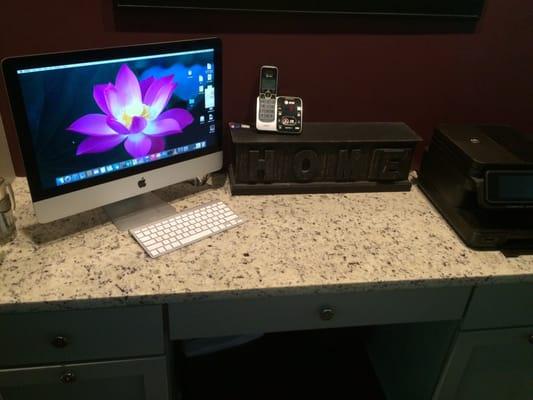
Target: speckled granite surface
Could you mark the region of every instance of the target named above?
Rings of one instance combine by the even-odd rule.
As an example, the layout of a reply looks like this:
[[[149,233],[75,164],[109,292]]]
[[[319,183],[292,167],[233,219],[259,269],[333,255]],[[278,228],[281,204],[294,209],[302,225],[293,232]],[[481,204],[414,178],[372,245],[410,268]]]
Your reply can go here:
[[[508,259],[498,252],[478,252],[467,249],[415,186],[409,193],[338,194],[231,197],[227,183],[199,189],[188,184],[176,185],[158,193],[161,197],[172,202],[178,210],[220,198],[248,221],[243,225],[154,260],[148,257],[128,234],[117,230],[101,209],[45,225],[37,224],[31,206],[26,179],[17,179],[14,184],[19,207],[16,211],[18,234],[14,242],[0,247],[0,312],[43,310],[186,301],[202,298],[223,298],[237,296],[269,296],[289,294],[468,284],[483,282],[533,281],[533,255]]]

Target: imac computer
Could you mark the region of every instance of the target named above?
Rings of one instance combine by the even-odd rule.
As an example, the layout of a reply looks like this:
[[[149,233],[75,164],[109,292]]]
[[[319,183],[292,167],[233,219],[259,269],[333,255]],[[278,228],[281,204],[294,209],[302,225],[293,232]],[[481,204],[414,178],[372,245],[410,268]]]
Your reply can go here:
[[[109,204],[111,212],[128,214],[137,208],[147,208],[153,219],[176,210],[166,204],[159,204],[149,193],[154,190],[219,170],[222,166],[221,45],[217,38],[204,39],[17,57],[3,60],[2,65],[35,212],[39,222],[44,223]]]

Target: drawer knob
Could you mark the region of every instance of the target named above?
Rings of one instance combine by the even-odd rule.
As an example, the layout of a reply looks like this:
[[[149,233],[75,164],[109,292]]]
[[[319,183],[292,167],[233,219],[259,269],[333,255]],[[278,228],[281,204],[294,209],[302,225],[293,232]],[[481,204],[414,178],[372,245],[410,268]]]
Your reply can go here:
[[[67,372],[65,372],[60,378],[61,383],[65,384],[74,383],[76,380],[76,376],[73,372],[69,371]]]
[[[320,317],[321,320],[326,321],[332,320],[335,314],[335,309],[334,311],[333,307],[326,306],[322,308],[321,309],[319,313]]]
[[[66,337],[62,336],[56,336],[52,341],[52,345],[57,348],[63,348],[67,346],[68,345],[68,341]]]
[[[533,344],[533,333],[529,335],[528,338],[528,342],[531,344]]]

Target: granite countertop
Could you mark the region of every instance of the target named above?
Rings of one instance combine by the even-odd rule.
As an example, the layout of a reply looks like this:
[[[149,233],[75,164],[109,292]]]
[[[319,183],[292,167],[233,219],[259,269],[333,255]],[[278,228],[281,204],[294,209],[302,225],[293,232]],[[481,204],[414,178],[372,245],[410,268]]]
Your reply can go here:
[[[33,213],[26,179],[18,178],[14,183],[18,207],[16,211],[18,233],[15,241],[0,247],[0,312],[46,310],[173,302],[241,296],[270,296],[288,294],[324,293],[391,288],[427,287],[478,283],[533,281],[533,255],[507,258],[499,252],[477,252],[466,247],[416,187],[409,192],[254,196],[231,196],[225,178],[216,175],[213,185],[200,188],[184,183],[156,192],[179,210],[220,199],[248,221],[242,225],[156,259],[149,258],[128,233],[118,231],[101,208],[45,225],[38,224]]]

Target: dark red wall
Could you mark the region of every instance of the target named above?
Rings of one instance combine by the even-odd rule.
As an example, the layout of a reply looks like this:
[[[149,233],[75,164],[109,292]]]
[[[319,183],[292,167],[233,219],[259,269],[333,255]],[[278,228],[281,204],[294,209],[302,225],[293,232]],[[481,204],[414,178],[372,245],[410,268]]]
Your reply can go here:
[[[533,0],[488,0],[483,17],[473,33],[432,33],[387,34],[336,29],[327,17],[319,17],[316,31],[308,23],[305,33],[276,29],[253,32],[253,17],[246,16],[247,32],[229,29],[220,29],[224,47],[224,121],[248,121],[251,117],[252,101],[257,90],[258,67],[263,64],[277,65],[280,69],[280,90],[282,94],[302,96],[305,103],[305,116],[307,121],[404,121],[426,139],[430,137],[433,127],[442,122],[474,122],[510,124],[521,130],[533,131]],[[157,17],[149,13],[138,29],[131,25],[127,28],[115,18],[111,0],[93,1],[27,1],[3,2],[0,19],[0,57],[41,52],[58,51],[206,36],[205,32],[217,32],[208,22],[204,30],[197,24],[193,35],[183,28],[185,21],[172,17],[176,27],[175,32],[169,32],[167,19],[165,27],[160,29]],[[14,143],[14,131],[5,96],[1,95],[0,105],[12,151],[16,151],[16,168],[19,175],[23,173],[22,164]],[[233,25],[240,17],[229,20]]]

